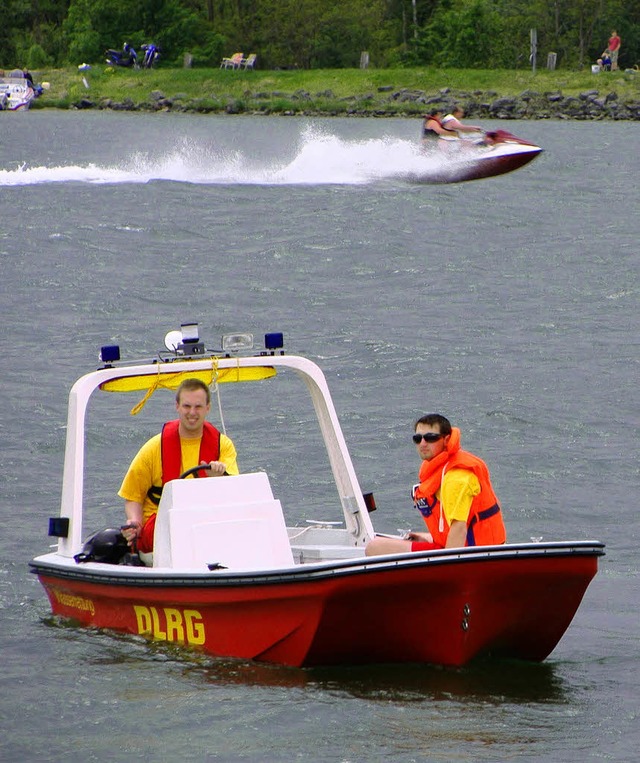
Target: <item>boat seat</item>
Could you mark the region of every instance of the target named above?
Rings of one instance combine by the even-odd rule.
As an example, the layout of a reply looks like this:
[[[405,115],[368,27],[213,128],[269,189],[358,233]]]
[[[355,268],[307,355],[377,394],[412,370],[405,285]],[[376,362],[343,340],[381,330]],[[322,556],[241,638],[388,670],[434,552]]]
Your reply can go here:
[[[268,569],[293,566],[293,557],[280,501],[274,499],[267,473],[257,472],[233,476],[177,480],[170,481],[164,486],[156,520],[154,541],[153,568],[204,570],[215,564],[228,569]]]

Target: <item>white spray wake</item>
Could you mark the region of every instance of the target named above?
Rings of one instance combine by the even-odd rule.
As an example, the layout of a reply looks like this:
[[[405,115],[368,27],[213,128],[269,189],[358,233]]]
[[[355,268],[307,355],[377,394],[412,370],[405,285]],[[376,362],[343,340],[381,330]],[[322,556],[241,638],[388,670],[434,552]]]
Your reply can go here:
[[[442,168],[445,158],[423,154],[417,142],[388,137],[358,141],[348,141],[309,127],[301,136],[296,155],[292,160],[273,158],[259,161],[238,151],[217,151],[187,139],[178,147],[157,158],[141,153],[133,154],[110,166],[97,164],[54,166],[31,166],[26,163],[14,169],[0,169],[0,186],[13,186],[49,183],[141,184],[156,180],[205,184],[243,185],[365,184],[391,179],[408,179],[416,175],[426,175]]]

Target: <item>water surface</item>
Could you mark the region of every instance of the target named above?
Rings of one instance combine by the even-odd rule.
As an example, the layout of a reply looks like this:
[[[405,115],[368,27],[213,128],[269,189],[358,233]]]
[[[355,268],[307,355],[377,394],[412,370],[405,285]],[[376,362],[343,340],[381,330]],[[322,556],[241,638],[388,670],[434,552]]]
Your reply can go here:
[[[419,125],[410,120],[336,120],[131,114],[35,112],[3,116],[0,150],[0,266],[4,345],[0,379],[2,435],[0,605],[3,676],[0,757],[9,760],[67,760],[374,761],[633,760],[640,743],[637,697],[640,633],[635,605],[638,587],[638,534],[633,487],[638,484],[638,219],[639,132],[633,123],[493,122],[540,144],[546,152],[531,165],[504,177],[453,186],[416,186],[401,177],[419,158],[415,146]],[[441,410],[462,428],[464,445],[488,461],[512,540],[594,538],[607,543],[607,554],[568,633],[544,665],[483,664],[456,671],[423,666],[377,667],[303,671],[186,655],[129,638],[68,628],[50,619],[44,594],[26,564],[47,547],[47,518],[58,511],[69,386],[96,365],[99,346],[118,342],[128,357],[146,356],[160,348],[165,332],[192,318],[211,344],[228,331],[284,331],[287,350],[316,359],[327,375],[362,487],[376,493],[375,527],[384,532],[418,523],[407,495],[418,469],[410,436],[413,419],[426,411]],[[277,493],[294,521],[324,517],[324,454],[311,432],[311,413],[295,398],[256,409],[225,390],[225,421],[245,470],[271,464],[252,428],[252,417],[282,421],[283,439],[301,437],[277,479]],[[93,530],[120,521],[123,512],[116,494],[123,471],[140,443],[170,415],[170,398],[157,396],[136,419],[109,401],[92,408],[88,458]],[[302,499],[293,469],[296,460],[310,481]]]

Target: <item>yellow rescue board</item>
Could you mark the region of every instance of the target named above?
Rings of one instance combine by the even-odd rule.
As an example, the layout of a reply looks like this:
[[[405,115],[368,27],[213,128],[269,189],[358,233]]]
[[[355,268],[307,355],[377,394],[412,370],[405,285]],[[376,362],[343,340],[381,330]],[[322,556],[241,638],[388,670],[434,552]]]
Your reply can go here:
[[[148,390],[154,388],[176,389],[186,378],[197,378],[209,385],[213,383],[226,383],[252,381],[256,381],[276,376],[276,369],[267,365],[258,367],[238,367],[213,370],[209,369],[197,371],[185,371],[173,373],[151,374],[129,377],[122,377],[110,380],[100,385],[101,389],[110,392],[126,392]]]

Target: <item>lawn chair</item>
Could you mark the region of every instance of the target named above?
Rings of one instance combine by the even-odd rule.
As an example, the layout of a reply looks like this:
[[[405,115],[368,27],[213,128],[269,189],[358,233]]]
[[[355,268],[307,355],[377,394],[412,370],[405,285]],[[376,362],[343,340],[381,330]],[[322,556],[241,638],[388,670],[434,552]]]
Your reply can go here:
[[[227,58],[223,58],[220,65],[220,68],[226,68],[224,69],[232,68],[234,69],[239,68],[243,60],[243,52],[238,52]]]
[[[252,53],[247,58],[242,60],[240,68],[249,69],[253,69],[254,67],[257,56],[256,54]]]

